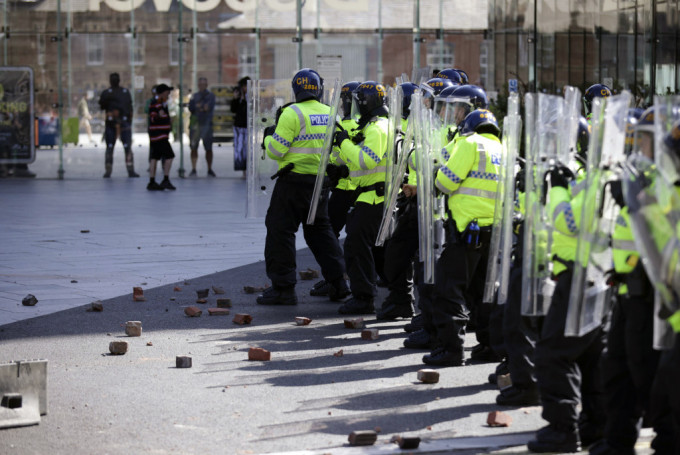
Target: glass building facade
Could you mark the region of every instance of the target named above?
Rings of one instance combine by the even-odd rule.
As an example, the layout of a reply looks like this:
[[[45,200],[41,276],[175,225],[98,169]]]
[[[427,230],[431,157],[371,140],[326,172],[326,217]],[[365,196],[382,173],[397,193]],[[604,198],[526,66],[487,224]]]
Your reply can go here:
[[[680,3],[676,0],[489,0],[489,26],[488,37],[493,40],[493,87],[500,90],[510,79],[517,79],[522,89],[559,93],[564,85],[572,85],[584,89],[595,83],[604,83],[617,90],[628,89],[635,95],[638,105],[649,103],[653,94],[677,93],[680,88],[680,75],[678,69],[680,54]]]

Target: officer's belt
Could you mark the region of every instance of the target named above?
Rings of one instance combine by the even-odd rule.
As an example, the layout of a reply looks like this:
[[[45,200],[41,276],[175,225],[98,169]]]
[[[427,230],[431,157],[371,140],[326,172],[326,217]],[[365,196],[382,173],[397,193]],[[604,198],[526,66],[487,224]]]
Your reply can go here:
[[[354,191],[354,199],[358,198],[360,194],[371,191],[375,191],[377,196],[381,197],[385,195],[385,182],[378,182],[368,186],[358,186]]]
[[[314,186],[317,178],[316,174],[302,174],[294,172],[289,172],[279,177],[278,180],[283,182],[288,183],[299,185],[305,185]],[[326,176],[324,179],[324,185],[328,185],[328,179]]]

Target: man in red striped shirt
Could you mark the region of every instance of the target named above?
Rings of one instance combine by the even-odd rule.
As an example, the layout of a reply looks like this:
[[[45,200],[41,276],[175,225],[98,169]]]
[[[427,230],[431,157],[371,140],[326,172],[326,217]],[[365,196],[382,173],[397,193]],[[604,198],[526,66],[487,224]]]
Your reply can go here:
[[[156,88],[156,93],[149,107],[148,130],[150,145],[150,181],[146,189],[150,191],[175,190],[169,179],[169,175],[173,159],[175,156],[169,141],[169,136],[171,129],[171,119],[168,112],[167,103],[168,98],[173,89],[165,84],[159,84]],[[163,181],[159,184],[155,181],[156,165],[158,160],[162,160],[162,165],[164,177]]]

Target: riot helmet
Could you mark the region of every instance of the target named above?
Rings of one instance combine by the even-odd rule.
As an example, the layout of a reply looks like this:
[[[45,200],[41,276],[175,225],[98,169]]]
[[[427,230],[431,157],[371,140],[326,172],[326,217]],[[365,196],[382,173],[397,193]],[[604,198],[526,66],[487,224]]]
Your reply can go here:
[[[312,99],[319,101],[323,93],[322,79],[317,72],[308,68],[304,68],[296,73],[292,80],[292,87],[296,102],[300,102]]]
[[[352,93],[353,102],[351,115],[354,120],[359,122],[361,118],[367,118],[375,116],[383,116],[388,114],[386,103],[386,91],[384,86],[374,81],[367,81],[360,84]]]
[[[420,85],[420,87],[423,97],[423,102],[426,107],[432,109],[434,104],[434,99],[440,92],[446,88],[454,85],[452,81],[448,79],[438,78],[433,78]]]
[[[352,93],[361,83],[357,81],[352,81],[346,83],[342,86],[340,95],[342,106],[342,115],[343,119],[347,119],[351,117],[352,99]]]
[[[462,77],[460,73],[456,70],[452,69],[446,69],[439,72],[435,77],[437,78],[448,79],[452,81],[456,85],[462,85]]]
[[[486,109],[488,106],[488,100],[485,92],[482,88],[472,85],[454,87],[449,93],[448,89],[440,94],[436,108],[438,108],[438,114],[441,116],[444,123],[450,125],[460,125],[467,115],[475,109]],[[445,111],[442,115],[442,113],[445,107]]]
[[[602,84],[594,84],[587,89],[584,94],[583,99],[585,111],[585,114],[588,115],[592,112],[592,102],[594,98],[602,97],[606,98],[612,96],[611,90],[606,85]]]
[[[418,85],[411,82],[405,82],[400,85],[403,94],[402,101],[402,118],[407,120],[410,115],[411,98],[414,92],[418,89]]]
[[[469,78],[467,74],[464,70],[460,69],[455,69],[454,67],[454,70],[458,72],[460,74],[461,78],[461,85],[465,85],[469,84]]]
[[[460,129],[461,136],[468,136],[474,133],[482,134],[487,133],[495,135],[496,137],[500,137],[500,129],[494,115],[491,111],[484,109],[476,109],[468,114],[465,118]]]

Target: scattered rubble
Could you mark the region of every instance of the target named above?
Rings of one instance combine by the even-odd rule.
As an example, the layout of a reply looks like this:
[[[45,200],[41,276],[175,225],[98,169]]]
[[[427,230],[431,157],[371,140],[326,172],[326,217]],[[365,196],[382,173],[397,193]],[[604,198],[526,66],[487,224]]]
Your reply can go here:
[[[396,436],[392,438],[392,442],[397,443],[401,449],[405,450],[418,449],[421,439],[418,437],[408,437]]]
[[[33,295],[32,294],[28,294],[27,296],[23,298],[22,303],[22,305],[27,306],[34,306],[38,303],[38,299]]]
[[[424,383],[431,384],[438,383],[440,375],[438,371],[431,369],[422,369],[417,372],[417,376],[418,380]]]
[[[202,299],[200,298],[196,300],[196,303],[199,304],[205,304],[207,303],[207,299]]]
[[[236,314],[233,319],[233,322],[240,325],[250,324],[252,321],[252,316],[251,316],[247,314]]]
[[[262,292],[264,291],[266,287],[258,287],[248,286],[244,286],[244,288],[243,289],[246,294],[252,294]]]
[[[212,289],[214,293],[214,294],[219,295],[225,294],[225,290],[221,287],[212,285]]]
[[[348,440],[351,446],[363,446],[372,445],[376,442],[377,438],[377,433],[372,430],[362,430],[360,431],[354,431],[349,435]]]
[[[262,348],[250,348],[248,354],[248,360],[253,361],[268,361],[271,359],[271,355],[270,351],[268,351]]]
[[[80,233],[85,233],[83,234],[87,233],[90,233],[90,230],[84,229],[85,230],[81,230]]]
[[[344,320],[344,324],[345,328],[354,329],[363,329],[364,327],[364,322],[363,318],[358,318],[354,319],[346,319]]]
[[[140,287],[133,287],[133,301],[140,302],[146,301],[146,299],[143,294],[143,289]]]
[[[142,325],[141,321],[128,321],[126,322],[125,331],[126,335],[132,337],[137,337],[141,336],[142,332]]]
[[[295,323],[299,326],[305,325],[309,325],[312,321],[310,318],[304,317],[295,317]]]
[[[181,292],[182,289],[180,288],[182,287],[176,286],[173,288],[174,293],[175,292]]]
[[[116,355],[124,355],[128,350],[128,342],[124,341],[111,341],[109,344],[109,350],[111,354]]]
[[[202,289],[200,290],[196,290],[197,298],[200,299],[206,299],[209,295],[209,289]]]
[[[361,338],[365,340],[375,340],[379,338],[379,330],[377,329],[366,329],[361,331]]]
[[[220,298],[216,299],[216,304],[218,308],[231,308],[232,304],[231,299],[227,298]]]
[[[487,420],[487,425],[494,427],[509,427],[512,423],[512,419],[510,415],[500,411],[493,411],[488,413]]]
[[[208,308],[208,312],[210,316],[225,316],[230,314],[230,310],[225,308]]]
[[[319,272],[310,268],[306,270],[300,271],[299,274],[301,279],[303,280],[307,280],[318,279],[319,277]]]
[[[334,353],[333,356],[338,357],[342,357],[344,354],[344,352],[341,348],[340,350]]]
[[[149,340],[146,344],[146,346],[153,346],[153,343],[150,341]]]
[[[192,357],[188,356],[176,356],[176,368],[191,368],[192,366]]]
[[[93,302],[89,305],[91,306],[86,309],[87,312],[102,312],[103,310],[103,304],[100,300]]]
[[[202,312],[198,307],[193,306],[189,306],[184,309],[185,314],[190,317],[197,317],[201,316]]]

